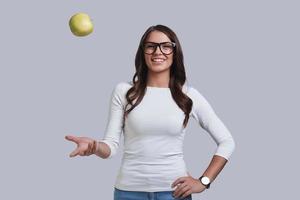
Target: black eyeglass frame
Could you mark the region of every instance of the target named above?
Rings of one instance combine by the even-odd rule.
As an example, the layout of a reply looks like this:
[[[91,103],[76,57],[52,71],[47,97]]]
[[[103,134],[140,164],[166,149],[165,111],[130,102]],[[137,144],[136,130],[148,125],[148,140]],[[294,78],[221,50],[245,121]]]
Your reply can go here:
[[[160,50],[164,55],[169,55],[173,53],[175,49],[176,45],[176,43],[174,42],[164,42],[160,43],[150,42],[145,42],[142,47],[142,51],[143,50],[145,54],[150,55],[154,54],[156,51],[158,46]],[[161,45],[163,45],[164,44],[171,44],[173,48],[172,52],[168,54],[164,53],[162,50]],[[155,45],[154,51],[151,53],[146,53],[145,50],[145,45],[147,44],[151,44]]]

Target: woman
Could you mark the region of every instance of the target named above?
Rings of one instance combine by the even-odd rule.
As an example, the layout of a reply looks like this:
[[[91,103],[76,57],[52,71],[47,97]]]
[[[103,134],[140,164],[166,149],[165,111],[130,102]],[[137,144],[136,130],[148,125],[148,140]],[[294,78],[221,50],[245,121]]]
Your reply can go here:
[[[75,142],[79,146],[70,154],[71,158],[77,155],[86,156],[95,154],[104,159],[113,157],[117,151],[122,131],[124,135],[124,152],[121,165],[114,189],[114,200],[139,200],[154,199],[159,200],[182,199],[192,199],[192,193],[199,193],[208,188],[223,168],[234,150],[235,144],[230,132],[218,117],[210,105],[197,89],[187,85],[182,50],[176,34],[168,27],[161,25],[156,25],[148,28],[142,37],[135,58],[136,71],[131,82],[121,82],[117,84],[111,95],[109,119],[103,140],[98,141],[85,137],[65,136],[69,140]],[[200,177],[193,178],[188,172],[183,157],[183,141],[187,124],[190,116],[199,122],[200,126],[210,134],[218,146],[214,155],[208,167]]]

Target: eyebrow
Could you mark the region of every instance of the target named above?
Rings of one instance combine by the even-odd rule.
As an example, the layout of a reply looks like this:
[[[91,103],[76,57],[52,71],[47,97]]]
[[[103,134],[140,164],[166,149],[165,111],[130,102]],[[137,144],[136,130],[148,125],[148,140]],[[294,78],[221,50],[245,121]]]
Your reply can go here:
[[[171,43],[173,41],[166,41],[162,42],[159,42],[160,43],[170,42]],[[157,43],[159,43],[157,42],[147,41],[144,42]]]

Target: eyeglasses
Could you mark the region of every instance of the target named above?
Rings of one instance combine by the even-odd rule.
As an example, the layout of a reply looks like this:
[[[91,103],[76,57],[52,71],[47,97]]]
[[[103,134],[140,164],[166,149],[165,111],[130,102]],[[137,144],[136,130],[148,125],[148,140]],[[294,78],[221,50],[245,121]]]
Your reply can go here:
[[[158,46],[159,46],[161,52],[164,54],[168,55],[172,53],[173,52],[176,45],[174,42],[164,42],[160,43],[150,42],[145,42],[143,46],[143,50],[145,54],[149,54],[150,55],[154,53],[154,51],[155,53]]]

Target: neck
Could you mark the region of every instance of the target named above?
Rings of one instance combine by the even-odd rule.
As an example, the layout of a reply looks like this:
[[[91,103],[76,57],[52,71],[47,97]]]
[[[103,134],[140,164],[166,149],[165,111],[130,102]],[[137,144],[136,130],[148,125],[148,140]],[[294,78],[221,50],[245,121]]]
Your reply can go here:
[[[169,87],[170,76],[170,72],[171,71],[167,70],[164,72],[156,73],[149,70],[148,72],[147,83],[148,86],[159,87]]]

